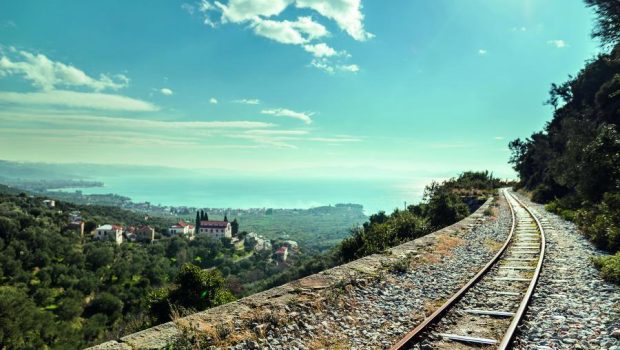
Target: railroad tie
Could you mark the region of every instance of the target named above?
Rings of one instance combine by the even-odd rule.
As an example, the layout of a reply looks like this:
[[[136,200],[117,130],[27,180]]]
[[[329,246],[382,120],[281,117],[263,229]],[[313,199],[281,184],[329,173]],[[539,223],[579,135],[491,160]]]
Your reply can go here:
[[[529,282],[532,280],[527,278],[511,277],[496,277],[492,279],[496,281],[514,281],[525,282]]]
[[[470,314],[483,315],[498,317],[511,317],[515,315],[513,312],[499,311],[487,310],[471,309],[467,309],[463,311]]]
[[[466,336],[454,335],[456,334],[439,333],[438,335],[444,338],[449,340],[462,342],[478,344],[487,345],[494,345],[498,343],[498,341],[493,339]]]
[[[522,294],[517,292],[498,291],[489,291],[489,293],[497,294],[498,295],[515,296],[519,296]]]
[[[533,270],[537,269],[535,267],[521,266],[500,266],[499,269],[519,270]]]

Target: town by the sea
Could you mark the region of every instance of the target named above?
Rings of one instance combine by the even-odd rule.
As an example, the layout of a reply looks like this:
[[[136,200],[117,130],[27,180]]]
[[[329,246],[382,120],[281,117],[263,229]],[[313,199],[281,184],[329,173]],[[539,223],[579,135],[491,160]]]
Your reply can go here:
[[[383,210],[389,212],[396,208],[403,208],[404,202],[411,203],[418,202],[421,198],[424,187],[428,183],[426,179],[419,179],[415,181],[375,180],[304,179],[280,179],[237,177],[205,177],[180,175],[162,177],[144,176],[93,177],[98,181],[104,182],[102,187],[64,188],[62,192],[72,192],[78,190],[85,194],[115,194],[128,197],[134,202],[149,202],[155,205],[181,207],[179,206],[214,208],[306,208],[343,203],[362,204],[367,215]]]

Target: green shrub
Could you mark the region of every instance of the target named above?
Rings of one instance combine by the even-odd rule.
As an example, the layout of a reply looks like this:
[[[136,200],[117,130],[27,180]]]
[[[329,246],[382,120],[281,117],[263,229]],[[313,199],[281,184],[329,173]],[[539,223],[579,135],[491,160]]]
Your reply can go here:
[[[620,285],[620,252],[614,255],[597,257],[592,259],[594,264],[601,272],[601,276],[606,280],[613,283]]]
[[[549,212],[553,213],[557,213],[558,211],[558,202],[555,200],[553,200],[545,205],[545,209]]]
[[[613,253],[617,252],[620,247],[620,193],[605,193],[602,202],[589,208],[578,211],[575,219],[578,224],[586,236],[596,244],[600,248],[605,249]]]
[[[560,210],[559,215],[565,220],[570,221],[574,221],[576,213],[575,211],[568,209],[562,209],[564,210]]]
[[[408,256],[407,258],[400,260],[396,262],[390,266],[390,271],[394,273],[405,273],[409,271],[410,267],[410,259]]]

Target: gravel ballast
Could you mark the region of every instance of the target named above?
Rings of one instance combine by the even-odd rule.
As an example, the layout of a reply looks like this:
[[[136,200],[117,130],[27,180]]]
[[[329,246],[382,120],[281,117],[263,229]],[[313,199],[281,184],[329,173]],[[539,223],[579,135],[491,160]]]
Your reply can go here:
[[[537,288],[515,341],[514,349],[597,349],[620,350],[620,288],[601,279],[598,272],[590,262],[590,257],[602,254],[582,235],[574,224],[546,211],[542,205],[532,203],[523,196],[519,196],[522,201],[532,209],[541,222],[545,230],[547,245],[545,260]]]
[[[431,313],[463,285],[488,262],[506,240],[511,223],[510,210],[502,197],[495,209],[496,216],[484,216],[479,224],[454,234],[445,235],[436,246],[409,258],[409,269],[405,272],[402,268],[386,267],[384,274],[373,279],[354,280],[339,290],[333,290],[330,295],[308,295],[308,302],[287,306],[285,311],[287,319],[284,325],[270,328],[260,340],[237,344],[233,349],[243,349],[248,347],[266,349],[309,349],[337,347],[355,349],[373,349],[388,348]]]

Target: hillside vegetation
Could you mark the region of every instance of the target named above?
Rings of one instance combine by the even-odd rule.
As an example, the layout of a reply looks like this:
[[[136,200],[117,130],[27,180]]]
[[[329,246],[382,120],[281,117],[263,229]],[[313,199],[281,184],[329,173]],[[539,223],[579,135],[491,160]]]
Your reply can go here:
[[[418,237],[462,219],[478,206],[502,184],[486,172],[467,172],[454,179],[427,187],[423,202],[389,214],[380,211],[361,227],[352,229],[349,237],[327,253],[312,256],[296,251],[286,262],[276,263],[271,261],[271,251],[255,251],[250,247],[238,249],[225,240],[216,241],[207,237],[198,237],[191,241],[181,237],[159,239],[151,244],[131,243],[116,244],[80,236],[78,230],[69,226],[69,213],[78,209],[90,229],[96,223],[147,224],[163,229],[171,223],[164,218],[148,218],[133,212],[108,206],[84,206],[58,202],[55,208],[46,207],[41,197],[34,197],[3,187],[0,192],[0,344],[7,349],[51,348],[56,349],[78,348],[115,338],[169,320],[172,315],[182,315],[225,303],[242,296],[266,289],[387,248]]]
[[[611,51],[599,55],[588,63],[576,76],[559,85],[553,83],[547,103],[554,107],[555,111],[552,119],[542,131],[533,133],[527,140],[516,139],[509,144],[512,152],[511,162],[520,177],[520,187],[532,192],[533,201],[547,203],[547,209],[577,223],[587,237],[599,247],[617,255],[594,260],[596,265],[602,269],[603,277],[620,284],[620,224],[620,44],[620,2],[608,0],[586,0],[587,4],[595,9],[598,19],[597,25],[593,33]]]
[[[104,206],[85,206],[56,202],[56,208],[48,208],[41,197],[32,197],[7,187],[0,187],[0,349],[36,349],[40,348],[75,349],[125,335],[168,320],[172,311],[183,313],[198,310],[228,302],[238,296],[257,291],[265,285],[258,282],[288,269],[288,265],[307,257],[301,252],[291,257],[286,265],[270,263],[271,252],[254,252],[250,249],[237,249],[228,242],[199,237],[191,241],[181,237],[159,239],[152,244],[124,243],[119,246],[112,242],[94,240],[88,236],[81,238],[77,229],[69,226],[69,213],[79,209],[89,231],[97,223],[111,223],[139,225],[147,223],[161,230],[171,224],[168,219],[144,216],[127,210]]]

